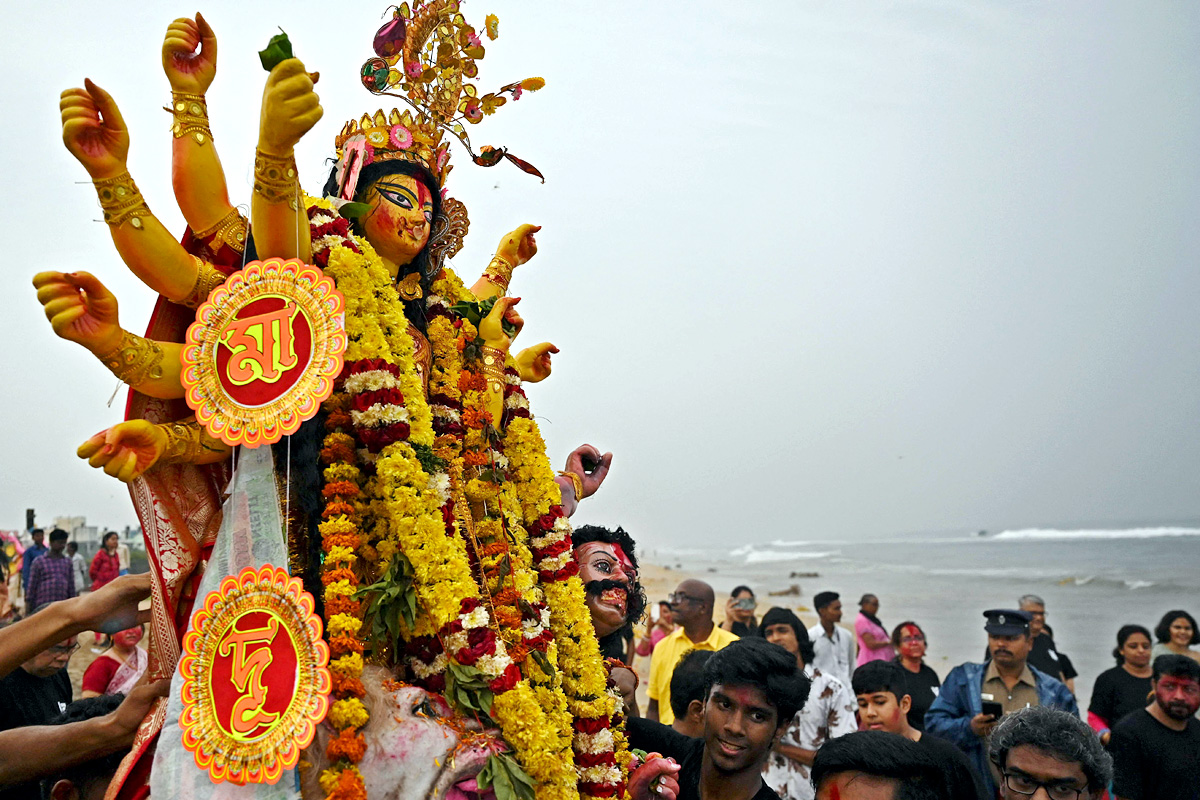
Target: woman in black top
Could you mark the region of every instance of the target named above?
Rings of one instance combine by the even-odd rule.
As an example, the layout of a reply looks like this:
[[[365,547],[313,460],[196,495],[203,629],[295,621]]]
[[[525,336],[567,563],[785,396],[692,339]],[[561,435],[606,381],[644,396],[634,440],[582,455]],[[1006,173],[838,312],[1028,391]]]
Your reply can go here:
[[[912,703],[907,715],[909,725],[920,731],[924,731],[924,717],[937,695],[940,680],[936,672],[923,662],[926,651],[927,641],[923,631],[914,621],[904,621],[895,627],[890,638],[899,655],[895,659],[906,671],[907,687]]]
[[[1118,647],[1112,651],[1118,665],[1102,673],[1097,677],[1092,693],[1088,714],[1088,722],[1100,737],[1103,744],[1108,745],[1110,737],[1110,729],[1128,714],[1146,707],[1151,690],[1151,640],[1149,631],[1143,626],[1131,624],[1121,627],[1117,635]]]
[[[726,616],[720,627],[740,637],[755,636],[761,636],[758,629],[759,625],[754,612],[756,608],[756,598],[752,590],[747,586],[742,585],[734,588],[726,604]]]

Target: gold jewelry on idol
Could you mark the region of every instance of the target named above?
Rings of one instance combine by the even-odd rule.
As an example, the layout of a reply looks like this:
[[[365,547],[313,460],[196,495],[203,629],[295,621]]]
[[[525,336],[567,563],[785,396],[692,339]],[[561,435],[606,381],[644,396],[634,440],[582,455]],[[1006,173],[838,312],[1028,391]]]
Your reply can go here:
[[[195,419],[183,422],[169,423],[162,426],[167,438],[167,443],[159,463],[194,463],[203,450],[201,438],[203,433],[202,429]]]
[[[225,282],[226,276],[215,268],[212,264],[194,255],[190,255],[197,268],[196,278],[193,287],[187,296],[178,302],[182,305],[191,308],[197,308],[207,299],[212,290]]]
[[[508,260],[497,254],[492,258],[484,272],[483,277],[501,288],[502,291],[506,291],[511,280],[514,267]]]
[[[172,103],[167,109],[174,117],[172,130],[174,138],[178,139],[188,135],[200,146],[212,141],[212,137],[205,98],[201,95],[179,92],[172,92]]]
[[[205,241],[212,240],[211,249],[215,252],[222,243],[239,253],[244,252],[246,240],[247,220],[236,207],[230,210],[228,214],[212,226],[201,231],[193,231],[193,237]]]
[[[582,479],[577,473],[570,471],[559,471],[558,475],[569,478],[574,488],[576,499],[578,501],[584,499]]]
[[[505,355],[504,351],[486,345],[480,348],[480,359],[482,363],[482,371],[487,381],[489,389],[494,392],[503,392],[505,381]]]
[[[140,218],[152,215],[144,199],[129,173],[126,171],[111,178],[93,180],[103,212],[104,221],[115,229],[127,221],[136,229],[142,229],[144,224]]]
[[[398,282],[397,289],[400,297],[407,301],[419,299],[423,296],[423,292],[420,282],[420,272],[411,272]]]
[[[283,157],[267,154],[260,149],[256,149],[253,190],[271,204],[287,203],[292,210],[298,210],[299,183],[294,155]]]
[[[136,386],[147,381],[161,378],[163,374],[162,364],[163,354],[161,346],[156,342],[123,330],[119,343],[113,350],[99,357],[103,364],[117,377],[129,386]]]

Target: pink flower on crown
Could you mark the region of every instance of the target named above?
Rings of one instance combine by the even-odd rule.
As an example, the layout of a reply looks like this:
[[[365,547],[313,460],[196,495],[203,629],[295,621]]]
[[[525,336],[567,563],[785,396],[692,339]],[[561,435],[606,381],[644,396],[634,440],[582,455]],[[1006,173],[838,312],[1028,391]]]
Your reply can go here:
[[[411,147],[414,141],[413,134],[406,128],[399,124],[395,124],[390,128],[389,135],[389,139],[392,146],[398,149],[403,150]]]
[[[405,63],[405,73],[411,78],[417,78],[421,76],[424,70],[422,64],[418,61],[414,61]]]

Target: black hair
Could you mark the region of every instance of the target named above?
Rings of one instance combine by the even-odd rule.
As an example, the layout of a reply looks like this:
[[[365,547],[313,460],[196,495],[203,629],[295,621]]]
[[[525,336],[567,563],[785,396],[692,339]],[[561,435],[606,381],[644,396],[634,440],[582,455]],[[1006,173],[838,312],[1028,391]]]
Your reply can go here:
[[[1193,616],[1184,610],[1171,610],[1164,615],[1155,629],[1155,635],[1159,643],[1167,643],[1171,640],[1170,631],[1171,624],[1178,619],[1184,618],[1192,625],[1193,635],[1189,644],[1200,644],[1200,627]]]
[[[110,536],[114,536],[118,537],[118,543],[119,541],[119,533],[115,531],[109,531],[104,533],[101,539],[101,544],[107,541]]]
[[[902,736],[884,732],[867,730],[854,732],[826,741],[817,752],[811,771],[812,786],[819,788],[826,779],[845,772],[857,772],[898,782],[894,796],[895,800],[951,800],[944,772],[937,761],[925,747]]]
[[[1163,675],[1188,679],[1200,682],[1200,664],[1188,656],[1173,654],[1159,655],[1153,662],[1152,680],[1158,681]]]
[[[635,570],[639,569],[635,543],[631,536],[619,526],[614,530],[595,525],[582,525],[572,531],[572,549],[591,542],[601,542],[620,546]],[[632,634],[632,626],[640,621],[644,614],[649,600],[640,581],[634,580],[627,589],[627,623],[621,630],[630,629],[628,633]]]
[[[670,705],[675,718],[685,718],[691,702],[696,699],[703,704],[706,698],[707,689],[704,676],[705,666],[715,651],[693,649],[685,653],[677,663],[672,673],[669,685],[670,693]]]
[[[829,591],[826,591],[816,594],[813,599],[814,607],[818,612],[840,598],[840,596],[837,592]]]
[[[54,528],[49,535],[49,541],[53,542],[58,541],[66,541],[69,537],[69,533],[66,531],[58,528]]]
[[[44,536],[44,530],[39,527],[38,528],[34,528],[30,531],[31,537],[36,534],[40,534]]]
[[[1135,634],[1141,634],[1145,636],[1148,642],[1151,641],[1151,633],[1143,626],[1135,624],[1128,624],[1121,627],[1117,633],[1117,646],[1112,652],[1118,666],[1124,665],[1124,657],[1121,651],[1130,637]]]
[[[894,627],[891,636],[891,641],[894,647],[899,648],[903,627],[910,626],[916,628],[927,641],[929,640],[924,631],[915,621],[909,620],[905,620]]]
[[[782,648],[755,637],[737,639],[714,654],[704,667],[704,697],[708,697],[714,684],[751,686],[761,689],[777,713],[776,727],[780,728],[790,724],[809,697],[811,682],[797,666],[794,657]]]
[[[896,698],[898,703],[902,697],[910,694],[905,669],[900,665],[891,661],[876,660],[867,662],[855,669],[851,682],[854,695],[872,694],[880,692],[891,692]]]
[[[111,780],[127,752],[119,751],[114,753],[77,764],[62,770],[45,782],[50,788],[59,780],[69,780],[76,788],[80,796],[86,796],[91,785],[102,780],[107,785]],[[60,725],[80,722],[104,716],[114,712],[124,699],[124,694],[108,694],[74,701],[68,704],[63,712],[47,724]]]
[[[730,594],[730,598],[736,598],[738,594],[744,591],[749,593],[752,597],[756,597],[756,596],[752,589],[748,586],[743,585],[739,585],[732,590]]]
[[[407,271],[396,276],[398,280],[413,271],[418,271],[423,296],[413,300],[402,300],[406,317],[423,335],[426,330],[425,302],[424,295],[428,295],[433,277],[430,273],[430,246],[433,241],[433,231],[442,214],[441,187],[432,172],[421,164],[401,159],[384,161],[375,161],[362,168],[358,180],[354,200],[358,202],[366,202],[367,192],[380,179],[393,175],[406,175],[414,178],[424,184],[431,194],[432,218],[429,228],[430,238],[408,267]],[[323,190],[326,197],[338,197],[337,172],[336,165],[331,171]],[[351,225],[355,233],[362,236],[363,232],[359,221],[355,220]]]
[[[69,552],[73,548],[78,551],[78,543],[75,541],[68,541],[66,548]]]
[[[787,624],[792,627],[797,641],[800,657],[806,666],[812,664],[815,658],[815,647],[808,634],[807,630],[794,612],[789,609],[780,607],[772,607],[763,616],[758,629],[759,636],[765,639],[767,626],[781,624]]]
[[[1078,763],[1088,782],[1088,789],[1095,793],[1106,787],[1113,776],[1113,759],[1105,750],[1095,732],[1079,718],[1067,712],[1044,706],[1026,707],[1003,716],[989,737],[989,758],[1002,772],[1005,766],[1007,754],[1018,746],[1030,746],[1064,763]]]

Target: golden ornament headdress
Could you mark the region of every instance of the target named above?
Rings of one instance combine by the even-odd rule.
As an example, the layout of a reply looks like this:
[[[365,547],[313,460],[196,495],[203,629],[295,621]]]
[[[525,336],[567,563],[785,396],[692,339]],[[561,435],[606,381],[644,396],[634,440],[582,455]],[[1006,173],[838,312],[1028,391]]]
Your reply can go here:
[[[480,95],[476,86],[468,81],[478,75],[477,63],[486,54],[479,35],[459,12],[460,0],[416,0],[411,7],[407,1],[393,10],[393,18],[377,32],[373,43],[376,56],[364,63],[360,75],[364,86],[374,94],[398,97],[411,108],[385,115],[382,110],[349,121],[335,139],[338,161],[336,175],[340,199],[352,200],[363,167],[373,162],[398,159],[420,164],[431,172],[442,187],[450,171],[448,142],[442,141],[446,132],[461,141],[476,164],[491,167],[505,158],[527,173],[545,179],[534,166],[500,148],[484,146],[477,155],[472,147],[463,122],[475,124],[507,103],[508,97],[518,100],[524,91],[537,91],[546,83],[538,77],[502,86],[497,92]],[[498,37],[498,20],[493,14],[485,18],[485,34],[490,41]]]

